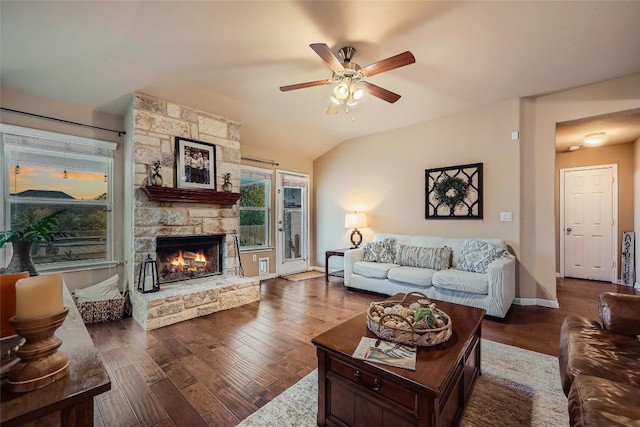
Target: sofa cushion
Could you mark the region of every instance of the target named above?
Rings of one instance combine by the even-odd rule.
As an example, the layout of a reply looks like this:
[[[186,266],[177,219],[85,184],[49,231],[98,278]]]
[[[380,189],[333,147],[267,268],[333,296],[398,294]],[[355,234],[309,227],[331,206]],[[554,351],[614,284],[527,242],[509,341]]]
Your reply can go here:
[[[363,261],[385,263],[395,263],[395,246],[396,240],[392,238],[389,238],[378,241],[370,242],[363,245],[364,254]]]
[[[447,247],[427,247],[411,246],[400,244],[397,247],[395,262],[403,266],[425,268],[437,270],[447,269],[450,267],[450,263],[452,252],[451,248]]]
[[[488,295],[488,275],[484,274],[458,270],[454,269],[437,271],[433,276],[432,283],[435,288],[484,295]]]
[[[480,273],[486,273],[489,264],[496,259],[509,256],[506,248],[496,246],[481,240],[465,240],[460,251],[460,253],[456,269],[466,271]]]
[[[616,426],[635,426],[640,425],[640,388],[633,387],[606,379],[585,375],[581,375],[576,378],[571,387],[568,398],[569,415],[572,426],[605,426],[609,427]]]
[[[386,263],[363,261],[357,261],[353,266],[353,273],[359,275],[370,278],[381,279],[387,279],[388,271],[400,267],[399,265],[391,263]]]
[[[428,287],[432,285],[432,278],[436,270],[415,267],[402,266],[388,270],[387,276],[390,281],[417,286]]]

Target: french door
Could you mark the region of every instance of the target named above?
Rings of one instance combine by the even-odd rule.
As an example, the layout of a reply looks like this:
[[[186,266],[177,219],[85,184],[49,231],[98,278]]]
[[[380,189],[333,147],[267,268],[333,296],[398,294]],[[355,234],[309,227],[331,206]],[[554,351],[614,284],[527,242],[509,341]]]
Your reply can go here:
[[[616,282],[617,270],[616,266],[617,254],[617,165],[604,165],[561,170],[561,246],[561,264],[564,270],[562,276],[611,282]]]
[[[309,179],[308,175],[279,170],[276,173],[277,225],[276,223],[277,237],[276,259],[278,276],[309,270],[309,220],[308,203]]]

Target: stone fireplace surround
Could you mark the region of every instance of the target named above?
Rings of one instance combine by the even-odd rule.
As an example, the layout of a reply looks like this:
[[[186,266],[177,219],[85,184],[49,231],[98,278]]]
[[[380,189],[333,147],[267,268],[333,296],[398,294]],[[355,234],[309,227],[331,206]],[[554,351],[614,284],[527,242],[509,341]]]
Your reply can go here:
[[[220,234],[225,236],[221,269],[222,275],[212,276],[164,285],[159,292],[143,294],[135,290],[131,294],[135,319],[146,331],[256,301],[260,298],[259,280],[238,277],[236,270],[238,263],[234,232],[239,229],[239,213],[237,204],[223,205],[214,203],[160,202],[152,201],[142,188],[149,183],[147,165],[159,159],[162,166],[161,172],[165,187],[174,187],[175,175],[175,136],[183,137],[216,145],[216,166],[217,182],[223,182],[222,175],[229,172],[234,189],[238,189],[240,180],[240,125],[217,116],[139,93],[135,93],[128,123],[127,137],[131,136],[130,148],[133,159],[132,183],[134,196],[133,205],[133,235],[132,250],[134,254],[133,274],[135,287],[140,264],[148,254],[156,258],[156,236],[190,236],[206,234]]]

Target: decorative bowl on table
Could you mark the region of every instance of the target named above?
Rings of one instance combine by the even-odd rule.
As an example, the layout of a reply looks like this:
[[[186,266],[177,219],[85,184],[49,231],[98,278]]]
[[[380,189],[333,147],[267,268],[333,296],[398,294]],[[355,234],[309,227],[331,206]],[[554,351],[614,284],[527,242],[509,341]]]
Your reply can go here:
[[[452,334],[452,323],[451,318],[424,295],[416,291],[405,295],[403,299],[398,301],[390,300],[378,302],[372,302],[366,314],[366,321],[368,329],[377,336],[384,340],[412,346],[421,346],[425,347],[438,345],[449,340]],[[416,295],[420,297],[417,301],[408,301],[410,295]]]

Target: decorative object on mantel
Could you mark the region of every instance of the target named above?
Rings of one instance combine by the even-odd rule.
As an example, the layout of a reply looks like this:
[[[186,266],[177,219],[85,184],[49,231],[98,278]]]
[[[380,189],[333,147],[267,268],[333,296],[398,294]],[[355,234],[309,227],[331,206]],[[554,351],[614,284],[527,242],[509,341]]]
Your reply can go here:
[[[161,164],[160,160],[157,160],[152,162],[152,166],[149,168],[153,171],[151,174],[149,178],[149,184],[153,186],[162,186],[163,182],[163,179],[159,172],[161,168]]]
[[[204,204],[233,205],[240,199],[240,193],[226,192],[211,190],[204,190],[177,188],[146,186],[142,186],[141,189],[147,195],[151,201],[160,202],[170,202],[193,203]]]
[[[176,188],[208,189],[217,190],[216,175],[216,146],[212,144],[179,137],[175,137],[175,156]]]
[[[27,271],[14,274],[8,274],[0,276],[0,353],[1,357],[0,364],[0,378],[3,378],[8,373],[9,369],[19,361],[17,354],[18,347],[24,343],[24,338],[16,334],[10,324],[9,319],[15,315],[16,307],[16,295],[15,284],[17,280],[30,277]]]
[[[366,323],[369,330],[381,339],[412,346],[433,346],[448,341],[452,335],[452,322],[450,317],[444,312],[438,309],[435,304],[430,301],[426,295],[418,292],[412,292],[406,294],[401,301],[390,301],[372,302],[366,314]],[[411,294],[422,297],[416,301],[409,303],[405,301]]]
[[[63,306],[63,281],[61,273],[49,275],[25,278],[16,281],[16,315],[9,320],[12,327],[18,334],[26,339],[25,344],[20,347],[16,353],[21,360],[9,370],[5,386],[10,391],[16,393],[26,392],[46,386],[68,375],[69,365],[67,354],[57,351],[63,341],[54,335],[55,330],[62,325],[68,313],[69,309]]]
[[[65,210],[59,210],[42,218],[35,222],[28,215],[23,215],[16,220],[16,224],[17,228],[7,231],[0,231],[0,248],[7,242],[12,243],[13,253],[9,265],[5,268],[4,273],[16,273],[26,271],[32,276],[37,276],[38,273],[31,257],[31,251],[33,243],[53,242],[56,237],[63,237],[68,235],[68,233],[54,230],[57,225],[57,217],[65,212]]]
[[[483,199],[482,195],[483,175],[483,163],[462,165],[430,169],[425,169],[425,186],[426,192],[425,219],[483,219]]]
[[[140,264],[140,269],[138,279],[138,283],[137,288],[139,292],[144,293],[156,292],[160,290],[157,269],[157,265],[156,260],[152,259],[150,255],[148,254],[146,259]]]
[[[221,186],[222,191],[227,192],[231,192],[233,187],[231,182],[230,181],[231,177],[231,173],[226,173],[222,175],[222,177],[224,181],[222,185]]]

